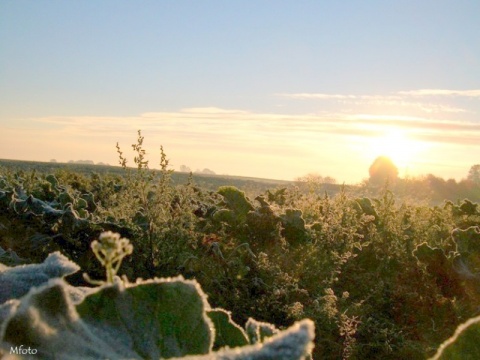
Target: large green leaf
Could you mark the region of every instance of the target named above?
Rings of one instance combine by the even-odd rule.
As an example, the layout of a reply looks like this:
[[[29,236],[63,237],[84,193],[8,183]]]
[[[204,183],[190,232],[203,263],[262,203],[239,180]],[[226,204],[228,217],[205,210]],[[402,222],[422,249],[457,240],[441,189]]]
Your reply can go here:
[[[207,314],[214,324],[215,328],[215,334],[214,349],[219,349],[226,346],[233,348],[234,347],[243,346],[249,344],[247,336],[245,332],[241,327],[234,323],[231,317],[230,313],[222,309],[214,309],[207,312]]]
[[[476,360],[480,359],[480,316],[468,320],[466,323],[460,325],[456,330],[454,335],[443,343],[438,350],[436,355],[431,360]]]
[[[232,186],[222,186],[218,188],[218,193],[223,196],[227,208],[233,211],[235,218],[238,223],[244,223],[248,212],[254,210],[254,208],[250,201],[247,198],[244,192]]]
[[[74,273],[81,268],[59,252],[50,253],[43,263],[39,264],[32,264],[20,266],[10,267],[0,264],[0,304],[10,299],[19,298],[27,293],[33,287],[43,285],[53,278],[60,278]]]
[[[227,347],[217,352],[211,352],[214,332],[213,325],[205,313],[211,311],[197,282],[174,278],[170,279],[157,279],[126,286],[119,281],[112,285],[104,285],[94,293],[86,296],[81,304],[75,305],[68,293],[68,286],[60,279],[51,280],[47,285],[32,289],[26,296],[3,305],[7,317],[0,328],[1,354],[17,359],[17,355],[8,355],[11,349],[29,349],[31,355],[23,354],[20,358],[45,359],[156,359],[176,357],[187,360],[230,360],[298,360],[308,358],[313,346],[314,326],[310,320],[305,320],[256,344],[232,348]],[[232,331],[232,324],[226,312],[215,310],[211,314],[218,320],[219,330],[225,334]]]
[[[263,342],[265,339],[270,337],[278,333],[279,331],[274,325],[267,323],[258,321],[254,319],[249,318],[245,326],[246,330],[250,343],[254,344]]]
[[[178,278],[146,281],[140,284],[125,288],[119,285],[112,287],[107,287],[93,296],[86,297],[84,301],[77,307],[83,321],[99,329],[108,329],[113,328],[124,334],[124,338],[141,358],[155,358],[208,353],[213,345],[213,337],[211,333],[212,323],[205,314],[205,310],[210,308],[197,282],[184,280],[180,277]]]
[[[2,325],[0,336],[3,350],[22,345],[37,350],[36,356],[40,358],[71,359],[155,359],[194,354],[205,354],[209,352],[213,344],[212,323],[205,314],[208,304],[197,283],[178,278],[160,280],[156,279],[125,287],[119,282],[111,286],[102,286],[94,293],[86,296],[83,302],[76,306],[70,298],[66,284],[60,280],[51,281],[47,286],[35,289],[25,296]]]
[[[282,331],[271,337],[265,340],[265,342],[247,346],[221,350],[217,352],[201,356],[188,356],[181,359],[184,360],[298,360],[309,359],[313,347],[314,327],[312,320],[305,319],[295,324],[287,330]]]

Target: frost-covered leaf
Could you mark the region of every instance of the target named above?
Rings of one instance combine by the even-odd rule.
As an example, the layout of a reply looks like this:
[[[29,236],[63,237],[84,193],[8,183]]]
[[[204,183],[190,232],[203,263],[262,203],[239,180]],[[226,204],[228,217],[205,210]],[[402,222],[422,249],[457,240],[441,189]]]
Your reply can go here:
[[[213,341],[213,336],[210,330],[212,323],[205,314],[205,310],[210,308],[202,291],[196,282],[183,280],[183,278],[168,279],[147,281],[135,286],[124,288],[119,285],[112,287],[105,287],[101,292],[87,297],[78,307],[78,311],[84,322],[99,329],[115,328],[123,334],[124,343],[129,343],[135,351],[143,358],[169,357],[190,354],[198,354],[207,353],[211,348]]]
[[[222,186],[217,190],[218,194],[222,195],[227,208],[233,211],[233,215],[238,223],[244,223],[248,212],[254,210],[254,207],[251,203],[247,198],[244,192],[232,186]]]
[[[59,252],[55,252],[50,254],[41,264],[33,264],[11,267],[0,265],[0,304],[10,299],[18,298],[24,295],[33,287],[47,283],[50,279],[62,277],[72,274],[79,270],[79,266],[71,261]]]
[[[59,181],[58,180],[53,174],[50,174],[45,177],[45,180],[49,182],[53,187],[57,187],[59,185]]]
[[[264,322],[257,321],[251,318],[249,318],[245,326],[248,337],[249,337],[250,343],[255,344],[263,341],[267,338],[272,336],[278,333],[279,331],[274,325]]]
[[[231,210],[225,209],[222,209],[215,211],[213,215],[213,220],[218,221],[216,222],[234,223],[235,219],[235,216],[233,211]]]
[[[314,325],[312,321],[307,319],[297,323],[288,329],[280,332],[268,339],[263,343],[230,349],[226,349],[203,356],[188,356],[181,359],[183,360],[295,360],[308,359],[313,348],[314,330]]]
[[[463,230],[461,229],[455,229],[452,233],[452,237],[456,245],[456,250],[460,257],[462,263],[466,266],[466,270],[473,274],[479,273],[480,269],[480,227],[476,226],[473,226]]]
[[[23,298],[3,324],[0,333],[3,349],[21,345],[37,349],[39,358],[74,359],[155,359],[192,354],[205,354],[209,352],[213,344],[212,324],[205,313],[209,306],[197,283],[179,278],[160,280],[156,279],[125,287],[120,282],[100,287],[96,292],[85,297],[84,301],[77,305],[71,300],[65,283],[59,279],[53,280],[47,286],[33,289]]]
[[[285,214],[280,216],[284,227],[282,233],[289,242],[296,242],[300,241],[305,238],[306,232],[305,221],[302,216],[302,211],[298,209],[286,209]]]
[[[30,347],[36,349],[38,358],[61,358],[65,359],[86,358],[97,358],[108,352],[108,348],[103,342],[96,339],[94,334],[78,319],[78,315],[72,302],[69,298],[63,282],[57,279],[48,286],[33,289],[20,302],[9,317],[2,325],[0,332],[1,345],[4,351],[14,347],[22,345],[26,348]]]
[[[61,216],[63,213],[63,211],[53,208],[50,204],[46,202],[36,198],[31,195],[25,200],[28,207],[34,214],[39,215],[46,215],[52,218],[56,218]]]
[[[13,314],[20,302],[20,301],[16,299],[12,299],[0,305],[0,327],[3,322],[4,321]]]
[[[218,349],[227,346],[232,348],[249,344],[247,336],[245,332],[241,327],[234,323],[231,318],[230,313],[222,309],[214,309],[207,312],[207,314],[214,324],[215,328],[215,334],[214,349]]]
[[[480,359],[480,316],[468,320],[466,323],[459,326],[452,337],[447,340],[441,345],[436,354],[431,360],[475,360]]]
[[[14,266],[17,265],[24,264],[28,261],[27,260],[19,257],[16,252],[10,249],[9,249],[5,251],[1,246],[0,249],[0,271],[6,267],[2,265]]]
[[[454,269],[453,264],[442,249],[430,247],[427,243],[423,243],[416,246],[415,250],[412,253],[420,263],[425,265],[428,273],[435,277],[435,280],[440,290],[445,297],[452,297],[464,295],[464,288],[462,287],[459,273]]]

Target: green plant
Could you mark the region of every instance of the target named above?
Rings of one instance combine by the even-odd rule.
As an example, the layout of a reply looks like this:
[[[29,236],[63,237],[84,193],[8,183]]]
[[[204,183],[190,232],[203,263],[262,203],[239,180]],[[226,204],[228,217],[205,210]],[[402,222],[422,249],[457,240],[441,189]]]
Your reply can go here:
[[[27,293],[22,283],[12,282],[10,286],[18,299],[11,298],[0,307],[0,354],[21,355],[32,354],[41,358],[76,359],[130,358],[134,359],[177,358],[186,359],[259,359],[282,359],[286,360],[305,359],[311,351],[314,334],[313,322],[306,320],[298,323],[287,330],[280,332],[271,325],[249,321],[245,330],[232,321],[229,313],[221,309],[211,309],[204,294],[196,281],[185,280],[181,277],[138,281],[134,284],[122,281],[116,276],[112,282],[106,282],[97,288],[71,295],[71,287],[59,278],[40,283],[31,282]],[[126,239],[120,239],[119,234],[105,233],[92,245],[103,265],[113,277],[118,268],[115,264],[132,250]],[[58,254],[53,254],[43,266],[31,265],[17,270],[30,273],[34,278],[39,276],[37,268],[43,268],[53,277],[62,277],[79,268]],[[17,269],[4,270],[13,279]]]
[[[399,180],[389,189],[369,189],[353,186],[322,186],[324,194],[292,185],[285,189],[266,191],[266,185],[255,188],[247,182],[233,183],[228,179],[193,176],[185,185],[168,168],[168,161],[161,147],[163,170],[149,170],[142,134],[133,149],[133,168],[108,169],[109,173],[95,173],[81,168],[49,170],[45,173],[24,168],[12,171],[0,168],[0,248],[0,260],[10,266],[3,274],[8,278],[19,262],[44,264],[49,253],[60,251],[95,279],[105,279],[105,270],[96,259],[89,242],[105,231],[117,232],[131,241],[137,251],[124,258],[119,272],[131,279],[182,275],[200,283],[215,311],[206,315],[214,322],[216,335],[212,350],[217,352],[234,337],[236,344],[242,347],[252,345],[245,325],[250,317],[272,324],[280,331],[305,317],[314,320],[317,334],[313,357],[321,359],[425,358],[433,355],[441,342],[453,333],[458,324],[477,314],[480,291],[478,252],[480,218],[475,197],[460,201],[455,200],[454,183],[446,182],[443,192],[434,194],[435,207],[413,198],[420,193],[422,200],[431,195],[427,180],[408,185]],[[35,281],[36,287],[46,286],[51,277],[42,270],[33,271],[27,264],[25,282],[18,281],[26,292]],[[23,292],[0,307],[0,320],[9,317],[26,294]],[[76,286],[66,286],[68,294],[76,306],[85,298],[86,290]],[[69,284],[85,285],[81,272],[67,277]],[[220,186],[236,184],[237,188],[226,187],[223,195],[213,190]],[[0,287],[8,295],[13,283]],[[451,198],[453,202],[440,205],[443,198]],[[412,195],[413,185],[417,186],[417,194]],[[218,308],[230,309],[231,314]]]
[[[124,238],[120,238],[120,234],[109,231],[107,232],[103,232],[99,237],[99,241],[95,240],[91,243],[91,247],[96,257],[106,271],[106,283],[112,284],[117,273],[125,256],[132,254],[133,248],[128,239]],[[92,281],[86,273],[84,275],[87,281],[93,284],[101,285],[103,282]]]
[[[451,337],[441,344],[435,355],[431,360],[475,360],[480,358],[480,348],[479,344],[480,336],[480,316],[472,318],[459,326]]]
[[[224,204],[230,211],[228,217],[224,216],[221,217],[221,221],[232,222],[231,226],[232,225],[238,226],[239,225],[245,223],[247,216],[248,212],[254,210],[254,207],[245,195],[245,193],[236,188],[232,186],[223,186],[218,189],[218,193],[222,196],[224,200]]]
[[[190,201],[190,187],[186,186],[182,189],[175,188],[171,182],[172,170],[169,169],[169,161],[161,145],[160,150],[160,172],[150,170],[145,156],[146,152],[143,146],[144,139],[139,129],[136,143],[131,145],[135,153],[134,162],[138,168],[134,171],[127,167],[127,161],[117,143],[117,150],[119,154],[119,161],[126,173],[125,183],[116,196],[123,205],[116,210],[111,212],[114,218],[125,218],[141,234],[132,240],[137,250],[136,258],[142,257],[141,263],[147,263],[140,269],[135,267],[134,271],[145,276],[155,276],[159,271],[168,273],[180,265],[181,261],[178,247],[184,247],[185,242],[193,241],[188,232],[193,228],[195,220],[193,213],[193,205]],[[176,241],[172,241],[171,237],[176,237]],[[138,261],[132,260],[133,265]]]
[[[286,209],[284,214],[279,216],[282,220],[283,228],[282,233],[285,237],[288,242],[293,243],[299,243],[305,240],[306,236],[306,232],[305,221],[302,216],[302,211],[298,209]]]

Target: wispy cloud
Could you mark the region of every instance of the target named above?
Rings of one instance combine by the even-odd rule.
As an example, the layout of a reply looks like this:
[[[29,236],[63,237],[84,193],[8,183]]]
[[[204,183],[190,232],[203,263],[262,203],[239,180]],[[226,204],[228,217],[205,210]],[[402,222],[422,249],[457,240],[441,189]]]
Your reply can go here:
[[[282,140],[286,144],[306,136],[322,137],[327,136],[372,136],[396,129],[416,135],[449,132],[448,142],[456,142],[457,137],[464,139],[460,134],[467,134],[480,137],[480,123],[469,121],[447,120],[415,116],[331,113],[321,114],[297,114],[263,113],[217,108],[189,108],[174,112],[152,112],[133,117],[48,117],[35,119],[36,122],[47,124],[55,127],[55,131],[76,136],[101,137],[107,135],[111,137],[116,135],[124,138],[125,134],[130,134],[139,129],[168,137],[184,138],[185,141],[200,141],[206,143],[244,143],[250,140],[261,139],[267,144]]]
[[[332,99],[337,100],[400,100],[410,96],[416,97],[419,96],[447,96],[470,97],[480,98],[480,89],[464,90],[434,89],[419,89],[417,90],[399,91],[390,95],[365,95],[343,94],[315,93],[279,93],[274,95],[296,99],[323,99],[328,100]]]
[[[341,104],[360,106],[372,106],[396,108],[414,108],[426,113],[463,113],[468,111],[464,108],[445,103],[432,102],[432,98],[436,97],[451,98],[465,97],[470,98],[480,98],[480,90],[458,90],[436,89],[422,89],[418,90],[400,91],[395,93],[386,95],[345,94],[313,93],[279,93],[274,95],[286,98],[301,100],[312,100],[335,101]],[[424,98],[430,99],[428,102],[422,99]]]
[[[480,89],[466,90],[460,90],[438,89],[421,89],[417,90],[403,91],[398,92],[399,95],[412,96],[446,96],[463,97],[480,98]]]
[[[335,100],[399,100],[403,97],[393,95],[389,96],[371,95],[363,95],[341,94],[314,93],[280,93],[274,95],[295,99],[312,99]]]

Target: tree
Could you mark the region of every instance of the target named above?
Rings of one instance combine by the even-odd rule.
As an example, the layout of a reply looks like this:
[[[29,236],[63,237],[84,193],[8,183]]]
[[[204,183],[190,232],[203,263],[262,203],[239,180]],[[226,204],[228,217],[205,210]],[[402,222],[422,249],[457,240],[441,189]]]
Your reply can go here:
[[[471,167],[467,176],[467,180],[471,181],[472,182],[476,185],[480,185],[480,164],[476,164]]]
[[[195,172],[196,173],[208,175],[213,175],[217,174],[213,171],[207,168],[205,168],[202,170],[197,169]]]
[[[332,177],[328,176],[324,177],[317,173],[309,173],[303,176],[295,178],[296,185],[300,187],[299,188],[307,190],[307,189],[311,192],[315,192],[321,190],[325,184],[334,184],[338,181]]]
[[[398,176],[398,169],[391,159],[385,156],[379,156],[373,162],[369,169],[370,179],[369,181],[373,184],[377,185],[381,185],[387,181],[393,183],[397,180]]]
[[[180,172],[190,173],[191,171],[190,167],[189,167],[185,165],[181,165],[180,168]]]
[[[298,177],[294,180],[298,182],[309,183],[313,183],[321,185],[322,184],[336,184],[337,180],[332,177],[328,176],[324,177],[317,173],[307,173],[309,174],[299,177]]]
[[[209,175],[215,175],[216,173],[210,169],[206,168],[204,168],[201,173]]]

